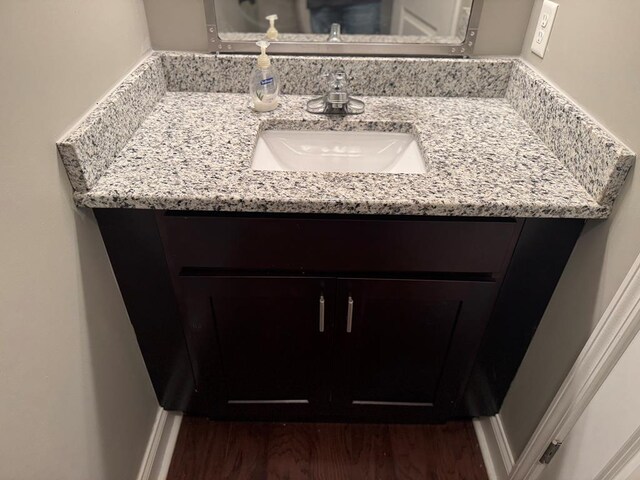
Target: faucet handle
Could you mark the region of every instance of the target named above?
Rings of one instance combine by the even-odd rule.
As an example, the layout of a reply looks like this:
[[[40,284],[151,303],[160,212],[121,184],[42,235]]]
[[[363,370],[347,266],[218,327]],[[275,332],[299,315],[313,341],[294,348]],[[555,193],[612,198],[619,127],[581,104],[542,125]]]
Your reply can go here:
[[[332,90],[346,91],[348,84],[346,73],[342,70],[339,70],[329,74],[329,85]]]

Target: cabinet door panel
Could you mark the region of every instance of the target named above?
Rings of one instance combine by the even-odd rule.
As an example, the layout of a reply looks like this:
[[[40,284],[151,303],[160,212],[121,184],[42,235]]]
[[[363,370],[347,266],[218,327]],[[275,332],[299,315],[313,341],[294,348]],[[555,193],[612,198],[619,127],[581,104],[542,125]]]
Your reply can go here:
[[[185,308],[186,329],[199,388],[206,390],[222,411],[266,411],[285,407],[293,411],[328,401],[324,373],[331,319],[330,312],[334,296],[334,282],[313,278],[241,277],[189,277],[181,280],[185,290]],[[324,300],[324,332],[320,332],[321,296]]]
[[[335,321],[340,354],[335,367],[341,378],[334,397],[338,403],[357,416],[400,409],[421,410],[435,414],[449,408],[455,401],[473,360],[495,293],[495,284],[490,282],[412,280],[345,279],[338,282],[338,315]],[[352,302],[351,333],[347,331],[350,297]]]

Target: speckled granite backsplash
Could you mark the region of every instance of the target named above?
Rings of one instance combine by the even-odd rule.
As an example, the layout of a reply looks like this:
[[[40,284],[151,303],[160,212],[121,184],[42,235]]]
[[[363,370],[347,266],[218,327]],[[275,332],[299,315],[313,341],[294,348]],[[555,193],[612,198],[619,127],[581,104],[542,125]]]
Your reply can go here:
[[[548,83],[537,73],[521,62],[515,62],[506,97],[515,110],[519,113],[583,186],[600,204],[612,205],[622,186],[630,167],[635,159],[635,155],[606,131],[566,97]]]
[[[322,74],[341,69],[345,71],[350,81],[349,88],[352,95],[383,96],[482,97],[486,98],[505,97],[514,61],[507,59],[461,60],[448,59],[408,58],[327,57],[274,56],[271,60],[281,73],[283,93],[294,95],[310,95],[324,93],[327,81],[322,79]],[[243,93],[247,91],[247,82],[256,57],[251,55],[219,55],[163,53],[162,57],[167,77],[167,87],[169,91],[186,91],[232,93]]]
[[[516,59],[443,59],[334,57],[273,57],[283,77],[284,104],[274,112],[259,115],[247,108],[246,83],[256,56],[161,52],[147,59],[58,146],[79,206],[244,211],[434,215],[606,218],[636,156],[524,63]],[[252,149],[259,129],[289,126],[295,129],[317,124],[336,130],[362,129],[385,130],[390,125],[414,133],[420,141],[429,171],[416,175],[252,171],[251,164]],[[364,115],[339,119],[314,116],[302,110],[307,96],[323,92],[322,73],[343,68],[350,79],[350,93],[364,96],[368,107]]]
[[[86,119],[66,138],[57,145],[71,183],[76,192],[85,192],[94,186],[97,181],[166,92],[166,82],[161,60],[158,56],[152,56],[129,76],[123,83],[92,111]]]

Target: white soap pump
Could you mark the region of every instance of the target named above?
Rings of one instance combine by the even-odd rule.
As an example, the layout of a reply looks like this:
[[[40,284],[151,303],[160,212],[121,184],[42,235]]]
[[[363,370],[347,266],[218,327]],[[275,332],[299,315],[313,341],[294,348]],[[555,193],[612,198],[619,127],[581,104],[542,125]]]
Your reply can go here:
[[[251,73],[250,82],[250,94],[253,109],[259,112],[264,112],[274,110],[279,104],[280,79],[277,71],[271,64],[270,57],[265,53],[270,43],[264,40],[256,42],[256,45],[261,48],[261,53],[258,57],[256,66]]]
[[[273,14],[265,17],[269,22],[270,23],[270,27],[268,29],[266,33],[266,38],[271,41],[275,41],[279,39],[278,38],[279,33],[275,26],[275,21],[279,19],[277,14]]]

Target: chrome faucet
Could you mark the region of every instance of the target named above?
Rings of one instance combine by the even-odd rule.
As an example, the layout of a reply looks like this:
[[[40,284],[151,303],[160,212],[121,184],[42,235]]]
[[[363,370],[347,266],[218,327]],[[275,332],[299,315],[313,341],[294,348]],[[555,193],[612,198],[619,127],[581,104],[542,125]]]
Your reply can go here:
[[[350,97],[347,88],[346,74],[342,71],[338,71],[329,75],[330,79],[329,85],[330,89],[325,95],[313,99],[307,102],[307,111],[311,113],[320,114],[360,114],[364,112],[365,106],[363,101]]]

